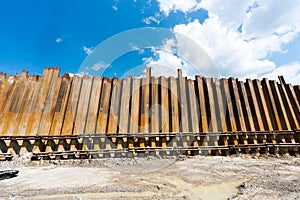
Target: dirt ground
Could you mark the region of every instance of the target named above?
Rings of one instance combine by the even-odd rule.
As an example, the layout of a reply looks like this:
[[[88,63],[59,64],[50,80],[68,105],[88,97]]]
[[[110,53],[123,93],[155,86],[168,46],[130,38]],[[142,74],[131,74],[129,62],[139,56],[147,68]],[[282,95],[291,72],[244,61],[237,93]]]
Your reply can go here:
[[[194,157],[164,158],[138,158],[79,160],[31,161],[21,158],[7,162],[0,162],[0,170],[13,168],[19,170],[19,176],[10,179],[0,180],[0,199],[123,199],[215,199],[260,199],[300,199],[300,158],[287,156],[283,157],[253,157],[245,155],[240,156],[220,157],[216,156],[212,157],[198,156]]]

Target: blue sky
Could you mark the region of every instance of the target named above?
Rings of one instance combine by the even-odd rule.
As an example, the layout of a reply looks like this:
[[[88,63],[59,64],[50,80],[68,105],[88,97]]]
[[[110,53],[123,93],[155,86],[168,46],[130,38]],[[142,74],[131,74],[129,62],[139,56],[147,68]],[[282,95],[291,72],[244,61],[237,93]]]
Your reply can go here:
[[[276,75],[285,75],[288,82],[300,84],[300,18],[297,13],[300,8],[295,1],[256,1],[250,0],[246,1],[230,0],[225,2],[220,0],[143,0],[120,0],[116,1],[102,0],[91,0],[87,1],[73,0],[64,0],[22,1],[13,0],[0,2],[0,71],[10,74],[26,69],[32,74],[41,74],[45,66],[54,67],[59,65],[61,72],[78,73],[84,60],[97,53],[97,47],[102,42],[116,35],[128,30],[147,27],[166,28],[175,34],[179,33],[189,38],[206,52],[218,70],[220,75],[225,77],[232,76],[243,78],[255,78],[268,77],[276,80]],[[129,52],[110,63],[106,63],[102,66],[100,61],[93,69],[106,68],[106,76],[123,76],[128,71],[138,66],[152,66],[154,75],[172,75],[176,68],[183,68],[184,74],[191,77],[196,73],[187,66],[177,54],[185,55],[189,54],[191,59],[196,59],[198,55],[191,55],[195,52],[194,47],[183,48],[183,42],[177,41],[176,52],[172,53],[174,44],[170,38],[166,38],[158,49],[144,49],[134,48]],[[171,66],[171,69],[162,70],[162,66]],[[118,47],[114,45],[111,50]]]

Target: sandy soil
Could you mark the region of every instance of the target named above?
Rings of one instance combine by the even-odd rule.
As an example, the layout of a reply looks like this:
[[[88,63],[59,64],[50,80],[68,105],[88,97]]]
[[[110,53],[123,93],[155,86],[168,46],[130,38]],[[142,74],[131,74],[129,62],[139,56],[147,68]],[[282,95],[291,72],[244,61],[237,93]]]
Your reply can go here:
[[[91,160],[37,161],[16,160],[9,162],[0,162],[0,170],[14,168],[20,171],[17,177],[0,181],[0,199],[122,199],[217,199],[300,199],[300,158],[292,157],[252,157],[244,155],[238,157],[185,157],[163,159],[159,158],[113,159]]]

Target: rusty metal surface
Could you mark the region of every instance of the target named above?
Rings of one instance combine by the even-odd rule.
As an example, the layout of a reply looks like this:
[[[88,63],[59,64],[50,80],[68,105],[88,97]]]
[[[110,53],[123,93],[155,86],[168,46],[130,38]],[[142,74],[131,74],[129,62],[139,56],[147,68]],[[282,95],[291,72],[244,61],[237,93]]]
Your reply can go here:
[[[248,138],[238,134],[230,138],[208,137],[207,141],[201,142],[187,136],[186,141],[176,143],[170,138],[173,133],[199,132],[204,134],[219,132],[225,135],[230,132],[236,133],[240,132],[285,131],[300,130],[300,86],[287,84],[283,77],[279,76],[279,82],[267,79],[259,80],[252,80],[248,79],[244,82],[234,78],[220,79],[196,76],[194,80],[182,76],[182,71],[178,69],[178,77],[151,77],[151,70],[147,68],[147,75],[143,78],[135,78],[129,77],[122,79],[102,77],[79,76],[69,77],[69,75],[59,76],[59,68],[45,68],[42,76],[28,76],[28,72],[24,71],[20,74],[7,76],[0,72],[0,138],[13,137],[23,140],[27,138],[44,137],[76,137],[85,134],[112,135],[112,141],[116,143],[117,149],[122,149],[125,143],[131,148],[138,147],[143,149],[147,145],[154,148],[162,147],[181,145],[186,148],[190,145],[214,146],[239,145],[276,143],[276,140],[269,135],[263,137],[259,135]],[[124,134],[143,134],[147,136],[137,142],[132,138],[117,139]],[[300,135],[293,137],[282,136],[281,141],[297,144]],[[6,142],[0,141],[0,153],[4,155],[8,153],[1,145]],[[69,150],[77,150],[76,143]],[[45,151],[53,151],[49,146]],[[62,144],[58,149],[65,150]],[[109,145],[103,145],[109,148],[114,148]],[[99,145],[93,149],[100,149]]]

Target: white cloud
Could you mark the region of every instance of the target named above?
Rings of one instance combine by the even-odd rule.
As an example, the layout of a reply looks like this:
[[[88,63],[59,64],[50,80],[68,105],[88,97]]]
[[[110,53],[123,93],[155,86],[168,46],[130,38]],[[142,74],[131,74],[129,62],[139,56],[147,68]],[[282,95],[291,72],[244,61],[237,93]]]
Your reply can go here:
[[[113,2],[112,9],[116,11],[118,10],[117,4],[121,1],[119,0],[114,0]]]
[[[196,73],[198,74],[215,77],[220,77],[218,72],[209,58],[205,52],[198,45],[188,38],[184,36],[179,34],[174,34],[175,37],[164,41],[164,45],[161,47],[152,48],[151,50],[154,54],[155,58],[151,57],[145,58],[143,60],[146,65],[152,67],[152,74],[156,76],[177,76],[177,69],[182,69],[183,76],[193,79]],[[193,52],[187,50],[187,48],[193,50]]]
[[[159,18],[159,14],[155,14],[155,16],[152,16],[142,19],[142,22],[148,25],[152,23],[153,22],[157,23],[155,24],[160,24],[160,20],[157,18]]]
[[[292,84],[300,85],[300,63],[291,63],[293,64],[284,65],[277,67],[273,70],[264,74],[260,75],[259,79],[260,78],[268,77],[269,79],[278,80],[278,76],[279,76],[283,75],[287,83],[294,83]]]
[[[137,51],[138,51],[138,53],[139,55],[144,54],[145,50],[143,48],[139,48],[138,46],[131,43],[130,44],[130,45],[132,49],[132,50]]]
[[[151,67],[151,71],[152,75],[157,76],[165,76],[163,75],[172,76],[176,76],[177,74],[177,70],[178,68],[182,68],[182,59],[175,55],[173,54],[176,50],[175,40],[173,39],[168,39],[164,41],[164,45],[162,47],[158,48],[152,47],[151,50],[157,59],[152,58],[154,57],[149,57],[143,58],[144,64],[145,64],[149,67]]]
[[[158,1],[160,11],[166,16],[168,16],[170,12],[175,11],[173,12],[180,11],[185,13],[193,11],[196,8],[199,1],[200,0],[157,0],[157,3]]]
[[[74,76],[80,77],[87,76],[91,76],[86,72],[80,72],[78,73],[68,73],[70,77],[76,77]]]
[[[275,52],[285,53],[285,50],[283,45],[292,42],[298,35],[300,31],[300,16],[298,13],[300,9],[300,5],[297,1],[288,0],[284,1],[276,0],[269,1],[265,0],[260,1],[250,0],[245,1],[229,0],[225,1],[219,0],[202,0],[201,2],[195,1],[184,1],[158,0],[160,11],[166,16],[173,11],[192,12],[201,8],[208,11],[208,17],[202,24],[197,20],[184,24],[178,24],[173,29],[175,33],[177,32],[187,36],[195,42],[206,51],[223,76],[235,76],[241,78],[259,78],[262,74],[266,76],[270,76],[280,72],[284,69],[288,77],[295,82],[300,77],[299,73],[293,73],[296,75],[288,76],[289,70],[292,72],[300,64],[289,64],[281,66],[277,66],[275,62],[270,59],[270,55]],[[195,54],[192,48],[186,48],[189,54]]]
[[[102,61],[101,61],[97,63],[92,66],[91,69],[95,71],[99,71],[101,69],[105,69],[109,67],[110,67],[110,65],[106,63],[105,63]]]
[[[112,8],[113,10],[117,11],[118,9],[116,5],[113,5]]]
[[[58,38],[54,41],[57,43],[61,43],[63,41],[62,38]]]
[[[91,55],[93,52],[93,47],[87,48],[89,47],[83,46],[83,50],[87,55]]]

